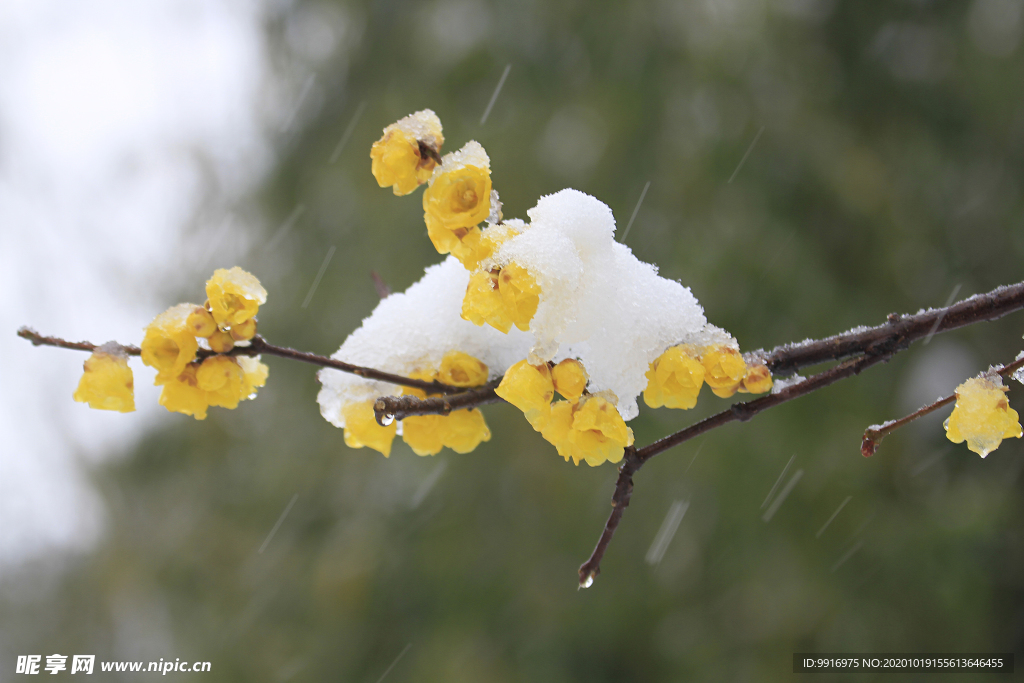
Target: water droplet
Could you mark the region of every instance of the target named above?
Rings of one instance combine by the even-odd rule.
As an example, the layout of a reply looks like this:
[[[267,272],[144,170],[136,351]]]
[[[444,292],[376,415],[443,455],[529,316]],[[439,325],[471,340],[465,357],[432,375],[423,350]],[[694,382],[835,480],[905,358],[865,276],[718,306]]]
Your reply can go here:
[[[385,413],[382,419],[382,424],[387,427],[393,423],[395,418],[394,415]]]
[[[592,586],[594,582],[594,578],[593,575],[589,575],[581,581],[580,586],[582,588],[588,588]]]

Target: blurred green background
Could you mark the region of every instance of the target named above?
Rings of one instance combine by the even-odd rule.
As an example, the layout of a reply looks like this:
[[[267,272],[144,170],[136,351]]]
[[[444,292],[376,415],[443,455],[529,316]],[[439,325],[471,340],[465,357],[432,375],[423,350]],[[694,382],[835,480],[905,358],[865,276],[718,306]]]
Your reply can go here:
[[[390,458],[344,446],[343,434],[319,417],[314,369],[271,357],[269,382],[255,401],[198,422],[182,417],[144,438],[133,454],[92,472],[107,505],[107,531],[96,551],[70,561],[57,582],[3,601],[5,651],[36,652],[53,644],[106,659],[174,657],[212,661],[214,681],[425,681],[788,681],[794,652],[1020,652],[1024,629],[1024,517],[1021,443],[1013,439],[985,460],[945,440],[939,414],[890,436],[871,460],[858,454],[865,426],[904,414],[1020,351],[1021,316],[937,337],[854,379],[665,453],[637,475],[635,494],[594,587],[578,592],[575,572],[593,548],[608,512],[615,468],[568,465],[506,404],[484,409],[494,437],[472,454],[419,458],[398,441]],[[651,184],[626,241],[637,256],[691,287],[712,322],[732,331],[745,351],[882,322],[889,311],[910,312],[1020,280],[1024,255],[1024,70],[1021,2],[1014,0],[859,2],[802,0],[705,0],[701,2],[378,2],[299,2],[272,15],[266,27],[283,73],[326,25],[346,44],[317,65],[317,107],[278,140],[278,166],[250,204],[269,228],[244,264],[270,291],[259,328],[271,342],[330,354],[377,304],[371,270],[400,292],[440,259],[425,236],[419,194],[400,199],[377,187],[369,171],[369,148],[384,126],[418,109],[432,108],[443,120],[447,152],[474,138],[487,148],[506,217],[523,217],[541,195],[574,186],[608,203],[623,231],[647,182]],[[705,390],[695,411],[647,410],[631,424],[640,446],[728,405]],[[677,500],[687,510],[660,560],[651,545]],[[764,501],[792,457],[776,491],[803,473],[766,523]],[[330,247],[337,248],[308,307],[300,308]],[[508,75],[485,124],[481,118],[508,65]],[[991,675],[959,674],[958,680],[992,680]],[[1016,382],[1010,405],[1024,410]],[[116,649],[128,637],[138,652]]]

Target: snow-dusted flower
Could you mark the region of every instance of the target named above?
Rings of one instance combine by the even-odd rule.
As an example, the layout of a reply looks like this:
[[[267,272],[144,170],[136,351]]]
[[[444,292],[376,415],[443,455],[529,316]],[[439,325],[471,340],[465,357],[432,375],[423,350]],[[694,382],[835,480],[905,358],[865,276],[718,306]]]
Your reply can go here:
[[[513,262],[503,268],[477,272],[472,275],[463,302],[462,317],[476,325],[487,324],[506,334],[513,325],[524,331],[528,330],[539,303],[541,290],[528,270]]]
[[[236,266],[230,269],[217,269],[210,280],[206,282],[206,291],[211,312],[215,320],[222,329],[243,323],[256,316],[260,305],[266,302],[267,293],[255,276]]]
[[[698,395],[703,384],[706,371],[702,361],[691,346],[672,346],[652,362],[646,374],[648,382],[643,394],[645,402],[652,408],[665,407],[681,409],[692,409],[696,404]]]
[[[269,371],[266,365],[260,362],[258,357],[232,357],[216,355],[190,364],[174,379],[164,381],[159,403],[169,411],[191,415],[200,420],[205,419],[208,407],[213,406],[235,409],[242,400],[254,398],[258,388],[264,386]]]
[[[75,401],[87,403],[90,408],[123,412],[135,411],[133,387],[133,374],[127,362],[127,355],[119,345],[111,342],[96,349],[84,363],[84,373],[73,396]]]
[[[1004,438],[1019,438],[1023,435],[1018,413],[1009,406],[1005,393],[1008,389],[1003,386],[999,375],[971,378],[956,388],[956,406],[948,419],[944,422],[947,438],[954,443],[967,442],[969,449],[983,457],[998,447]]]
[[[157,370],[155,383],[159,385],[178,377],[195,357],[198,349],[198,343],[187,321],[196,305],[184,303],[175,306],[158,315],[145,329],[145,333],[141,346],[141,356],[143,363]]]
[[[442,254],[458,251],[461,241],[476,229],[475,239],[479,238],[477,226],[487,218],[490,212],[491,185],[489,159],[483,147],[471,140],[459,151],[444,156],[441,166],[435,169],[423,196],[423,207],[428,234],[438,252]]]
[[[407,195],[429,179],[436,165],[434,155],[438,154],[444,141],[441,122],[432,110],[422,110],[404,118],[384,128],[382,138],[373,144],[371,151],[371,171],[380,187],[392,187],[395,195]],[[423,147],[433,151],[424,155]]]

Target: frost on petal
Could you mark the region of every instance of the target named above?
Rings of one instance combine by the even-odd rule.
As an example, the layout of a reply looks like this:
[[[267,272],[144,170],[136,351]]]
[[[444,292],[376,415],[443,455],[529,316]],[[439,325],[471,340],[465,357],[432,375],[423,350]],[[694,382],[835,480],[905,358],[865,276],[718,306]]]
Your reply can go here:
[[[112,341],[97,348],[85,362],[83,375],[73,396],[75,401],[87,403],[90,408],[123,412],[131,412],[135,411],[132,371],[128,365],[126,353],[121,346]]]
[[[999,446],[1004,438],[1019,438],[1023,435],[1018,413],[1009,407],[1006,395],[1007,388],[1003,386],[999,375],[972,378],[958,386],[956,392],[957,400],[952,413],[944,424],[948,439],[954,443],[961,443],[966,440],[970,450],[984,457]]]
[[[219,326],[226,327],[243,323],[254,317],[258,312],[259,306],[267,301],[267,293],[255,276],[237,266],[230,269],[217,269],[206,285],[206,293],[209,300],[212,314]]]

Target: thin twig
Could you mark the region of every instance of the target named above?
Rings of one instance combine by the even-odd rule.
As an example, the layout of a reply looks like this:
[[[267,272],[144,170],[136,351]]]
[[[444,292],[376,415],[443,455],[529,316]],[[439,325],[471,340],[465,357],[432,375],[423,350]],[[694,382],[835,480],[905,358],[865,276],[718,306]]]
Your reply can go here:
[[[579,569],[580,586],[589,585],[600,572],[600,562],[620,522],[624,508],[628,505],[633,486],[632,477],[651,458],[673,447],[730,422],[748,420],[758,413],[780,404],[820,389],[844,378],[852,376],[877,363],[887,360],[895,351],[886,354],[865,356],[847,361],[774,394],[770,394],[748,402],[734,404],[731,408],[709,417],[685,429],[663,438],[632,453],[632,457],[627,457],[621,467],[612,499],[613,510],[606,523],[600,539],[591,556]]]
[[[384,396],[377,399],[374,405],[374,413],[379,424],[388,425],[394,420],[401,420],[409,416],[431,414],[448,415],[454,410],[473,408],[484,404],[501,402],[503,400],[495,394],[494,390],[500,383],[501,377],[482,386],[471,389],[463,389],[458,393],[452,393],[424,399],[409,395],[401,396]]]
[[[875,327],[859,329],[819,340],[779,346],[765,355],[765,362],[774,375],[789,375],[804,367],[865,353],[874,354],[904,347],[910,343],[927,336],[938,321],[935,333],[943,332],[984,321],[990,321],[1024,308],[1024,282],[997,288],[988,293],[976,295],[950,306],[911,315],[890,314],[886,323]]]
[[[890,314],[886,323],[870,328],[861,328],[823,339],[779,346],[770,351],[755,351],[747,355],[766,364],[775,376],[789,375],[805,367],[866,354],[875,355],[895,352],[924,337],[939,323],[936,333],[947,331],[982,321],[990,321],[1024,308],[1024,283],[998,288],[986,294],[977,295],[955,305],[912,315]],[[392,403],[392,397],[383,397],[387,403],[386,412],[398,416],[443,414],[444,403],[435,401],[418,401],[413,397],[403,397],[402,410]],[[501,401],[492,392],[480,391],[474,395],[480,402],[460,404],[464,408]]]
[[[865,430],[862,441],[861,452],[864,457],[869,457],[874,454],[885,436],[911,422],[951,403],[957,398],[955,393],[924,406],[902,418],[886,422],[880,425],[874,425]],[[995,373],[1005,377],[1024,366],[1024,356],[1014,362],[996,369]]]
[[[249,341],[249,346],[236,346],[228,353],[222,355],[237,356],[253,356],[267,354],[346,372],[368,379],[421,389],[431,394],[461,394],[466,392],[466,388],[448,385],[435,381],[428,381],[413,379],[375,369],[363,367],[320,355],[271,344],[258,334]],[[43,345],[82,351],[93,351],[99,346],[90,342],[70,342],[60,338],[45,336],[27,327],[23,327],[18,330],[18,336],[26,339],[36,346]],[[121,345],[127,355],[138,356],[142,354],[139,347]],[[199,349],[196,356],[201,359],[216,354],[208,349]]]

